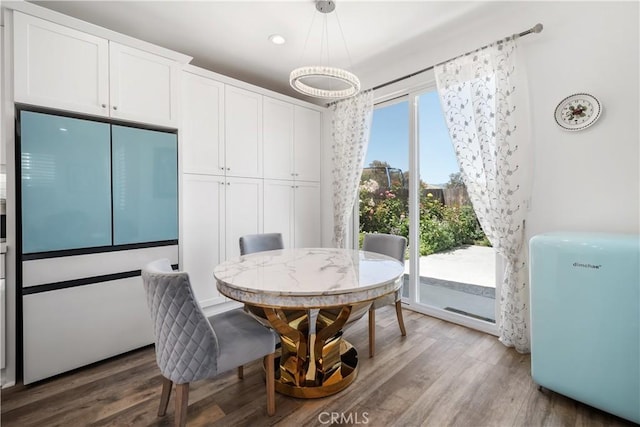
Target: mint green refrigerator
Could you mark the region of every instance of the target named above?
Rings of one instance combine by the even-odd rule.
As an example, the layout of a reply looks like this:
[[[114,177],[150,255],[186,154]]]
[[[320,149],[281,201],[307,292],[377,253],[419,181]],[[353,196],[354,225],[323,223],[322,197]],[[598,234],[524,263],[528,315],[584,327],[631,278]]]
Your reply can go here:
[[[567,233],[549,233],[532,237],[530,244],[531,332],[531,367],[533,380],[541,386],[633,422],[640,424],[640,236],[633,234]]]
[[[17,358],[22,359],[22,381],[27,384],[153,343],[153,333],[140,274],[141,267],[155,258],[169,258],[175,266],[178,262],[178,146],[176,131],[142,128],[120,122],[108,122],[101,119],[71,116],[62,112],[34,111],[26,108],[19,110],[16,130],[18,160],[16,250],[18,330],[23,333],[17,347]]]

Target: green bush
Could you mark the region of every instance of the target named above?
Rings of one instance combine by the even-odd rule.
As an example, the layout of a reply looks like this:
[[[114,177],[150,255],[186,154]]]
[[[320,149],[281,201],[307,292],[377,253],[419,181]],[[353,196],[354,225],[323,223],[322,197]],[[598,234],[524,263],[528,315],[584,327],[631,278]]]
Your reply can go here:
[[[477,244],[490,245],[480,226],[472,206],[445,206],[438,200],[433,198],[432,194],[427,193],[420,198],[420,227],[419,234],[420,238],[419,247],[420,255],[423,256],[457,247],[466,244]],[[407,191],[400,188],[393,188],[389,190],[378,191],[378,187],[374,180],[367,180],[360,187],[360,233],[386,233],[404,236],[408,238],[409,230],[409,209]]]

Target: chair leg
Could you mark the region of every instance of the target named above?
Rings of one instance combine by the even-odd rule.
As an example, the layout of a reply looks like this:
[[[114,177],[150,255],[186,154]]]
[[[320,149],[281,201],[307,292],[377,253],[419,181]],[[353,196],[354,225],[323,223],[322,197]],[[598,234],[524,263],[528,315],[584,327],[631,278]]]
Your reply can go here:
[[[237,373],[238,379],[243,379],[243,366],[239,366],[237,369]]]
[[[275,407],[275,371],[274,367],[275,357],[275,353],[272,353],[264,357],[264,363],[266,366],[266,381],[267,403],[267,412],[269,416],[275,415],[276,408]]]
[[[396,313],[398,321],[402,336],[406,336],[406,331],[403,319],[402,309],[400,300],[399,300],[395,302],[396,309]]]
[[[175,427],[182,427],[186,426],[187,414],[188,403],[189,387],[189,383],[183,384],[176,384],[175,411]]]
[[[374,357],[375,347],[375,308],[371,307],[368,314],[369,326],[369,357]]]
[[[162,377],[163,382],[162,383],[162,388],[160,406],[159,405],[158,416],[160,417],[165,416],[166,412],[171,393],[173,382],[165,377]]]

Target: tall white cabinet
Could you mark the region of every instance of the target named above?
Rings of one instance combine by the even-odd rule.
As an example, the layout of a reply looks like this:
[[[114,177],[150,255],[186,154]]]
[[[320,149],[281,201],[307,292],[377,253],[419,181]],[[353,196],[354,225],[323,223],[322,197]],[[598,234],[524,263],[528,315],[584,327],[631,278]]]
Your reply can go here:
[[[225,299],[217,293],[212,269],[220,262],[239,255],[239,239],[242,235],[266,232],[281,232],[286,247],[317,247],[321,245],[320,159],[321,155],[321,110],[267,95],[258,90],[252,90],[228,79],[218,79],[195,67],[187,67],[182,73],[181,84],[182,118],[181,133],[182,191],[181,267],[189,271],[196,296],[203,306],[215,305]]]
[[[321,247],[320,222],[320,196],[321,116],[319,111],[265,96],[263,101],[264,121],[264,170],[265,186],[264,209],[264,232],[282,232],[286,247]]]

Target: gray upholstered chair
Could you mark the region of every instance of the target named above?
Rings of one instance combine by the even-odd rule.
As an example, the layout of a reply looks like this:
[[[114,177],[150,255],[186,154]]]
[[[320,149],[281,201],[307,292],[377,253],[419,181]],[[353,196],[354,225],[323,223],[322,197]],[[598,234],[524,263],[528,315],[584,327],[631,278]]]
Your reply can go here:
[[[400,261],[404,264],[405,252],[407,245],[407,241],[406,237],[387,234],[365,234],[362,247],[362,250],[383,254],[394,258]],[[380,307],[395,303],[396,313],[398,322],[402,336],[406,336],[406,330],[404,324],[401,305],[401,289],[393,294],[382,297],[374,301],[369,311],[369,356],[373,358],[375,350],[375,310]]]
[[[154,328],[156,359],[163,377],[162,393],[158,416],[165,416],[173,383],[176,383],[175,414],[175,425],[182,426],[186,425],[189,386],[190,382],[214,377],[221,373],[263,357],[266,369],[267,411],[269,415],[275,414],[275,397],[274,356],[276,335],[240,309],[232,310],[207,318],[194,297],[187,273],[173,271],[167,258],[148,263],[142,270],[142,277]],[[237,373],[242,377],[242,370]]]
[[[280,233],[265,233],[263,234],[253,234],[240,237],[239,241],[240,251],[241,255],[251,254],[252,253],[273,250],[283,249],[284,247],[282,236]]]

